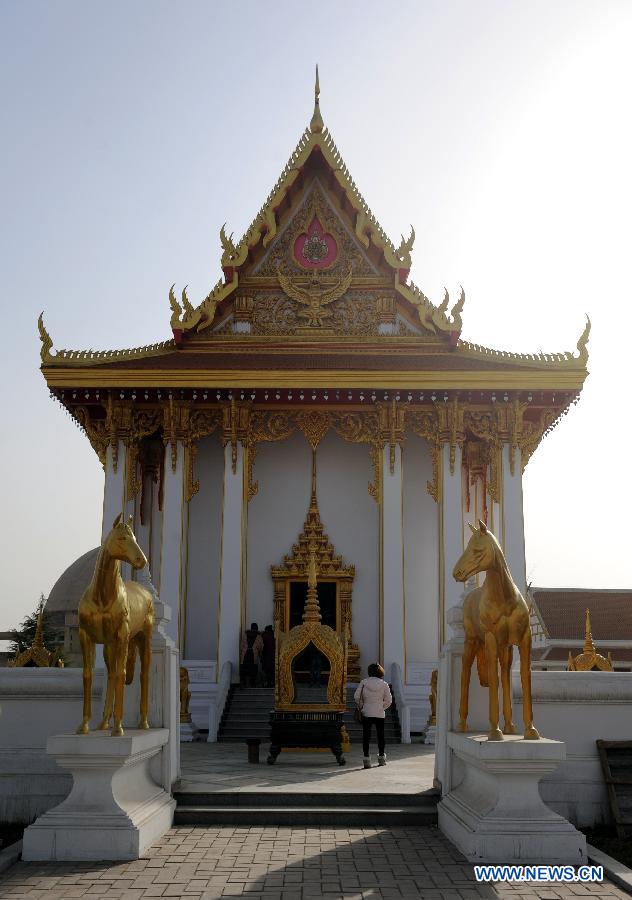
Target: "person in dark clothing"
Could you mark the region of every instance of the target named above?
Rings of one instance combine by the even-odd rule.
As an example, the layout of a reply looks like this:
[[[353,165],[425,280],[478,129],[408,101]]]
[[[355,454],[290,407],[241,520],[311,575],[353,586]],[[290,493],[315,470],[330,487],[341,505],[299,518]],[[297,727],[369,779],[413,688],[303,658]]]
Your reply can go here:
[[[263,647],[262,654],[262,664],[264,679],[265,687],[273,687],[275,682],[275,638],[272,625],[267,625],[262,636]]]
[[[260,656],[263,649],[263,641],[257,623],[252,623],[249,630],[246,631],[242,638],[240,650],[240,682],[242,687],[246,686],[247,681],[252,688],[256,686]]]

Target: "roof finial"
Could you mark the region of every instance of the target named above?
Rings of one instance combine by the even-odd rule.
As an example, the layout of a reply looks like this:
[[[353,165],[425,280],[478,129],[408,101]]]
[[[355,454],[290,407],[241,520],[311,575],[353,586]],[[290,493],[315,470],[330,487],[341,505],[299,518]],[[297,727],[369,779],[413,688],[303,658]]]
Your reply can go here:
[[[310,125],[310,129],[312,133],[319,133],[323,131],[324,123],[320,112],[319,101],[320,88],[319,83],[319,78],[318,65],[316,65],[315,90],[315,99],[314,110]]]

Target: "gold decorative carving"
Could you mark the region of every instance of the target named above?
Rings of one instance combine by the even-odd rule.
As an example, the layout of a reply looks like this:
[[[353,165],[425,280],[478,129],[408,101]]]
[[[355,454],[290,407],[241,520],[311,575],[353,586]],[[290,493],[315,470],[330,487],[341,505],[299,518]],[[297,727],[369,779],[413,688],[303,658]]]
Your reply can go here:
[[[487,487],[489,495],[493,502],[500,503],[502,463],[501,465],[502,440],[498,430],[497,418],[492,410],[484,410],[466,409],[464,415],[464,424],[466,429],[487,444],[488,449],[490,472]]]
[[[396,308],[394,295],[393,295],[379,297],[377,301],[377,311],[379,319],[379,323],[386,324],[392,324],[395,322],[396,314]]]
[[[440,444],[449,443],[449,460],[450,474],[453,475],[455,471],[456,447],[462,448],[465,437],[464,420],[464,405],[455,397],[447,403],[436,403],[438,422],[438,439]]]
[[[414,410],[407,413],[407,425],[414,434],[426,440],[431,458],[432,468],[432,480],[427,482],[427,491],[434,500],[438,502],[440,495],[439,462],[440,449],[439,434],[439,419],[436,409],[431,410]]]
[[[221,263],[222,267],[234,265],[238,258],[238,253],[233,241],[233,232],[227,237],[225,229],[226,223],[220,228],[220,242],[222,247],[222,251]]]
[[[603,671],[614,671],[612,659],[610,651],[607,658],[597,652],[593,641],[591,629],[590,612],[588,608],[586,609],[585,638],[583,652],[574,657],[569,650],[567,671],[590,671],[594,670]]]
[[[86,406],[77,406],[73,411],[74,417],[86,434],[101,463],[105,468],[106,462],[107,447],[109,443],[109,427],[106,419],[93,420],[91,416],[90,409]]]
[[[476,657],[481,685],[488,687],[490,728],[488,740],[503,740],[503,734],[516,734],[516,727],[512,720],[511,687],[511,669],[513,646],[517,646],[520,654],[520,673],[523,697],[524,738],[534,740],[540,737],[533,720],[530,664],[531,646],[531,634],[529,608],[512,578],[500,544],[480,519],[478,529],[468,523],[472,533],[468,545],[454,567],[453,578],[464,583],[475,574],[485,572],[486,576],[482,586],[466,594],[463,606],[463,618],[465,637],[462,662],[460,706],[458,731],[466,732],[467,724],[471,667]],[[498,670],[500,666],[502,684],[504,729],[499,728]]]
[[[381,445],[388,443],[389,447],[389,465],[391,476],[395,472],[396,450],[397,444],[403,445],[405,437],[405,409],[393,398],[390,405],[381,404],[377,405],[379,428],[379,440]]]
[[[223,424],[222,443],[225,448],[230,442],[231,448],[231,458],[232,472],[236,473],[238,450],[238,442],[244,447],[248,446],[250,431],[250,404],[237,404],[234,397],[229,404],[223,406]]]
[[[348,631],[344,627],[340,634],[328,626],[322,625],[317,592],[317,542],[311,541],[308,552],[307,575],[308,587],[302,625],[295,626],[287,632],[279,632],[277,638],[279,645],[277,661],[276,696],[275,708],[279,710],[294,710],[298,708],[294,702],[295,690],[292,668],[292,661],[312,643],[329,661],[329,677],[327,687],[327,706],[310,704],[308,708],[314,711],[325,709],[342,711],[346,709],[346,680]]]
[[[380,468],[379,451],[379,427],[377,413],[373,411],[357,412],[316,411],[308,413],[285,410],[270,412],[254,409],[250,415],[247,442],[252,452],[258,442],[282,441],[286,439],[298,428],[303,431],[311,446],[316,437],[319,443],[329,427],[348,443],[367,443],[374,469],[374,481],[369,484],[369,494],[379,501]],[[257,494],[258,484],[253,481],[253,468],[250,464],[248,475],[248,495],[250,499]],[[254,451],[252,457],[254,462]]]
[[[482,509],[482,519],[487,524],[488,518],[487,495],[487,477],[489,462],[489,449],[487,444],[479,440],[467,440],[464,445],[463,465],[466,475],[466,511],[470,513],[471,501],[470,489],[475,485],[477,481],[481,483]]]
[[[525,422],[519,437],[519,444],[521,451],[522,470],[524,470],[529,461],[531,456],[539,444],[543,436],[554,427],[559,417],[559,412],[552,408],[545,408],[540,412],[540,416],[536,422]]]
[[[221,409],[208,409],[190,408],[188,418],[188,429],[183,442],[185,451],[185,479],[184,492],[187,503],[199,492],[200,482],[194,476],[194,466],[198,451],[198,443],[200,439],[213,433],[223,422],[223,415]]]
[[[333,304],[331,324],[336,334],[355,335],[374,335],[378,333],[380,318],[378,312],[378,301],[373,294],[354,291],[352,295],[343,297]]]
[[[19,653],[17,653],[15,658],[7,662],[8,667],[55,667],[64,668],[64,660],[60,657],[59,650],[49,651],[44,644],[43,635],[43,624],[44,602],[40,603],[36,624],[36,629],[33,641],[30,647]]]
[[[342,223],[340,216],[333,208],[329,199],[322,190],[318,182],[314,182],[313,187],[307,191],[305,197],[281,232],[260,264],[254,269],[253,274],[259,276],[276,276],[279,264],[305,276],[305,270],[299,266],[294,258],[293,249],[297,236],[307,230],[314,219],[318,219],[325,232],[332,235],[338,247],[338,254],[332,265],[327,270],[328,275],[334,276],[344,274],[349,266],[353,267],[354,276],[372,276],[379,274],[356,243],[357,233],[353,234]]]
[[[273,334],[280,335],[294,333],[298,325],[298,317],[296,307],[292,300],[287,295],[267,294],[260,294],[255,297],[253,307],[252,334]]]
[[[185,474],[184,495],[186,502],[190,502],[193,497],[199,492],[200,484],[199,480],[194,478],[194,466],[198,451],[198,444],[194,441],[187,441],[185,445]]]
[[[292,549],[291,554],[285,555],[281,566],[271,566],[271,574],[274,587],[275,609],[275,630],[277,634],[286,629],[284,612],[288,594],[286,586],[290,580],[300,580],[307,579],[313,553],[313,560],[318,578],[336,581],[340,613],[339,631],[346,631],[349,644],[349,680],[359,680],[360,673],[359,660],[359,648],[353,643],[352,628],[352,588],[355,575],[355,566],[343,566],[342,557],[336,554],[333,546],[324,530],[317,501],[317,484],[316,453],[313,449],[310,503],[303,529]]]
[[[248,293],[245,293],[236,295],[234,308],[235,320],[248,323],[252,322],[254,303],[252,295]]]
[[[586,325],[577,343],[577,348],[579,355],[579,361],[586,365],[588,361],[588,349],[587,347],[591,329],[591,322],[589,316],[586,314]]]
[[[172,473],[176,473],[177,463],[178,442],[186,439],[188,428],[188,408],[180,404],[174,403],[173,399],[170,395],[168,402],[163,408],[163,441],[166,447],[170,444]]]
[[[354,272],[350,266],[348,272],[333,285],[328,285],[322,281],[318,273],[314,271],[311,275],[306,286],[299,284],[298,280],[293,280],[280,269],[278,271],[278,278],[280,286],[286,294],[306,309],[299,308],[297,312],[299,316],[307,319],[307,326],[313,328],[323,327],[323,319],[331,317],[332,311],[324,307],[337,300],[348,290]]]
[[[162,423],[162,417],[159,410],[155,408],[135,408],[127,407],[129,424],[124,434],[123,439],[127,449],[127,499],[132,499],[138,495],[142,485],[137,476],[137,466],[141,439],[156,433]]]
[[[189,674],[186,667],[181,666],[179,670],[179,688],[180,710],[180,723],[191,723],[192,719],[189,707],[191,695],[189,687]]]
[[[298,426],[306,438],[312,450],[316,450],[320,442],[330,427],[331,419],[327,413],[318,411],[311,411],[307,412],[299,412],[296,417]]]
[[[121,561],[130,563],[137,571],[147,566],[147,559],[137,543],[131,528],[132,516],[125,524],[120,513],[114,522],[112,529],[104,540],[98,556],[93,577],[79,604],[79,634],[83,658],[83,717],[77,733],[88,734],[90,725],[92,696],[92,676],[96,643],[103,643],[105,664],[107,669],[107,687],[103,717],[98,729],[107,730],[113,715],[112,735],[119,736],[123,734],[123,697],[124,683],[132,683],[137,651],[141,659],[141,691],[139,728],[148,730],[149,674],[151,666],[151,643],[154,621],[153,599],[150,591],[136,582],[122,580],[120,572]],[[109,622],[107,632],[103,628],[103,621]]]
[[[411,233],[409,239],[405,240],[402,234],[400,246],[395,251],[395,255],[403,267],[409,269],[412,264],[412,259],[411,254],[415,238],[415,233],[414,228],[411,224]]]
[[[53,342],[45,327],[43,319],[43,310],[38,317],[38,329],[41,343],[40,354],[42,363],[48,362],[54,358],[50,352],[53,346]]]

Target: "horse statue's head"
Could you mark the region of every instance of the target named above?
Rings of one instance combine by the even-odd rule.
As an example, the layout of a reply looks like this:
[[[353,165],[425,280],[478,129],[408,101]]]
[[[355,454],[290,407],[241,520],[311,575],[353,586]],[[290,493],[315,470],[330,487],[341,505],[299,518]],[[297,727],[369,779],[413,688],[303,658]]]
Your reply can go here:
[[[498,553],[503,554],[498,541],[482,520],[479,519],[478,528],[468,523],[472,535],[463,553],[455,565],[453,571],[453,576],[457,581],[464,582],[472,576],[480,572],[493,568],[498,557]]]
[[[105,540],[104,545],[111,557],[129,563],[138,571],[147,565],[147,558],[137,543],[131,527],[134,518],[130,515],[127,523],[123,522],[123,517],[120,513],[115,520],[111,531]]]

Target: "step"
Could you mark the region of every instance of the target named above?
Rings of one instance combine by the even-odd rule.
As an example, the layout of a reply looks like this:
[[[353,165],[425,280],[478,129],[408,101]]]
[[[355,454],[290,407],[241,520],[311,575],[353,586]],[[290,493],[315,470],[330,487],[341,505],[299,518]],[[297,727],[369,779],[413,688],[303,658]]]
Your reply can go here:
[[[338,791],[334,792],[240,791],[175,791],[173,795],[178,805],[186,807],[223,808],[231,809],[239,807],[255,808],[259,806],[283,808],[289,806],[296,808],[322,808],[378,807],[382,800],[389,808],[415,807],[414,808],[426,807],[431,811],[435,809],[440,797],[439,791],[431,789],[423,792],[411,793],[390,793]]]
[[[226,808],[195,806],[177,806],[174,815],[174,826],[215,825],[232,825],[244,827],[260,826],[319,827],[379,827],[437,825],[437,812],[426,807],[312,807],[240,807]]]
[[[233,731],[237,734],[242,734],[248,737],[251,732],[270,734],[270,726],[268,721],[240,721],[232,718],[223,723],[220,729],[220,733],[223,734]],[[392,728],[385,728],[385,737],[400,738],[400,733],[399,729],[393,726]],[[362,729],[350,727],[346,724],[347,732],[351,738],[354,734],[357,738],[362,736]]]

